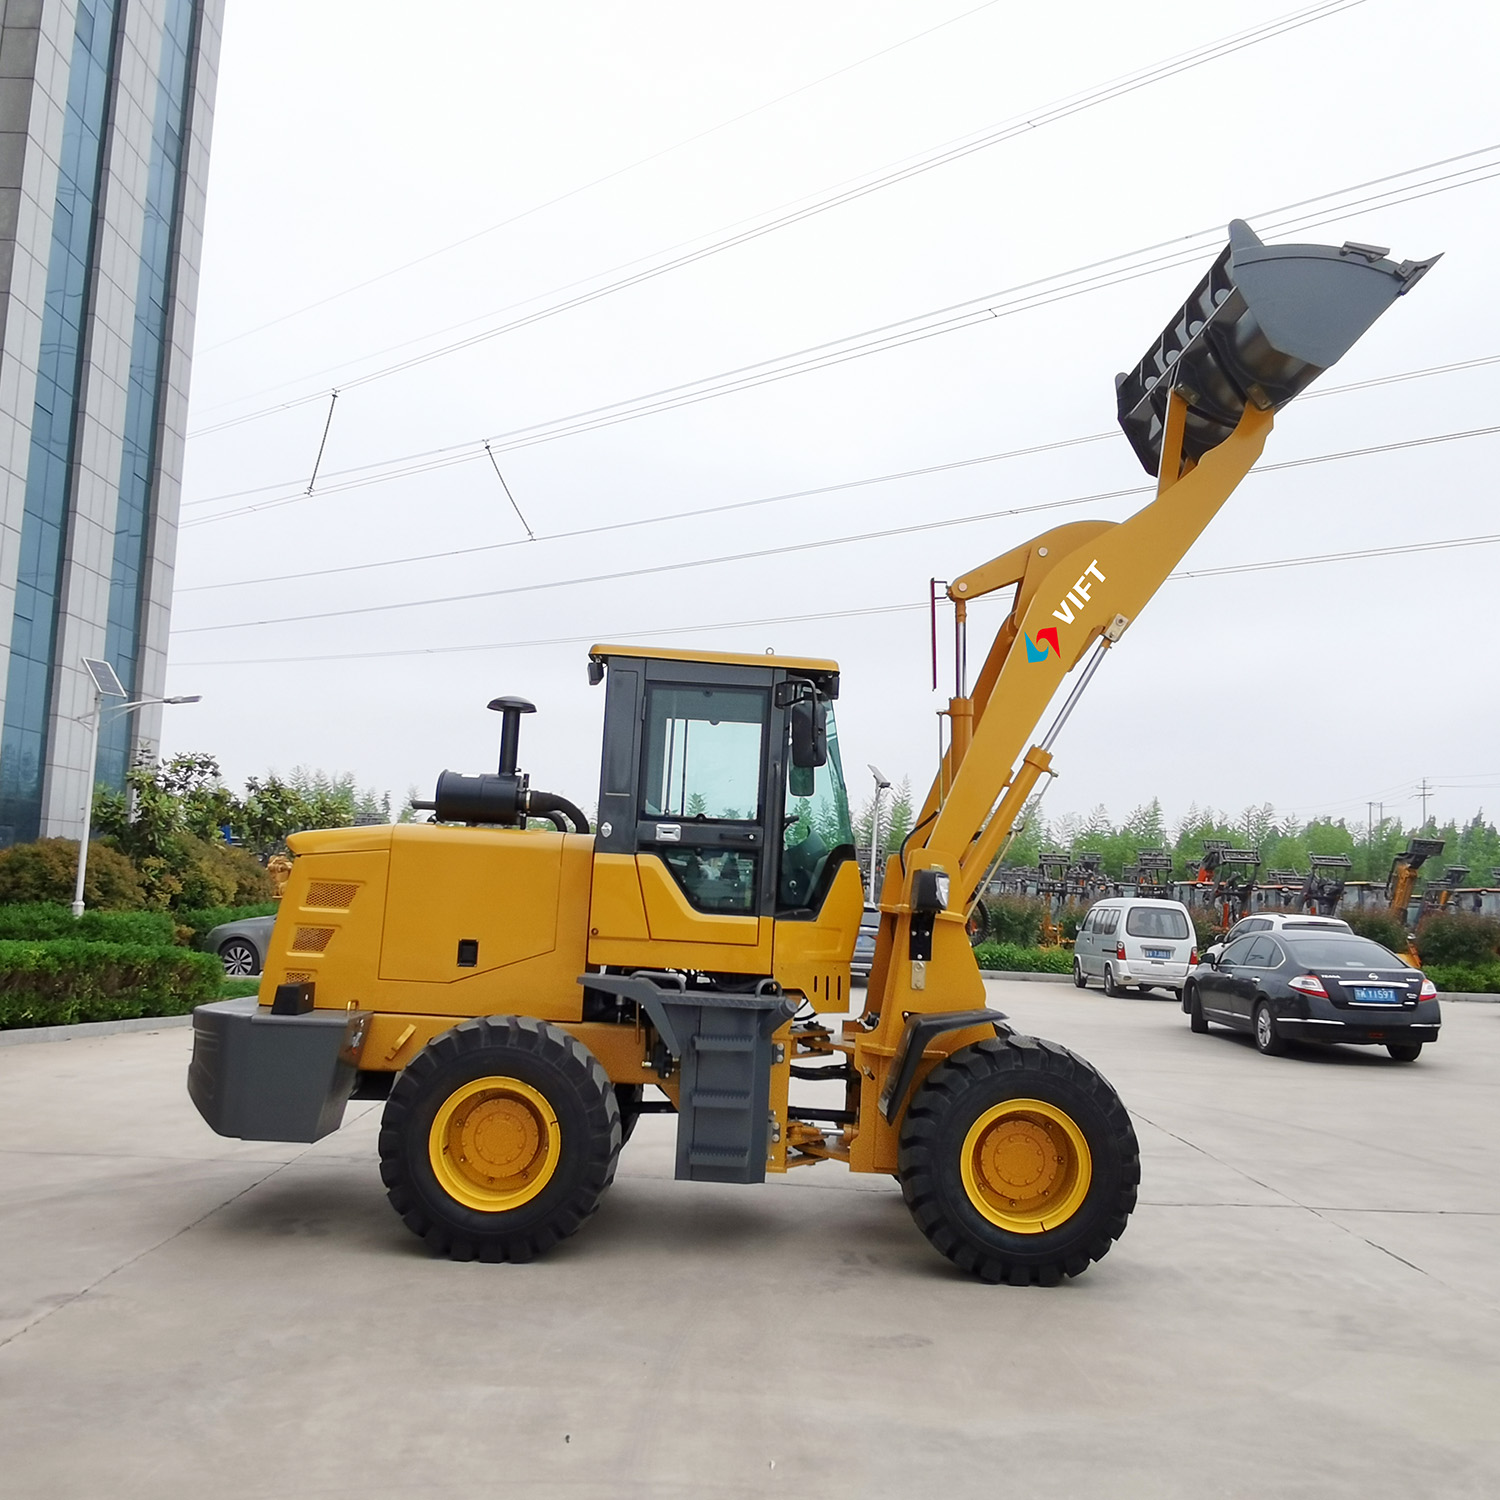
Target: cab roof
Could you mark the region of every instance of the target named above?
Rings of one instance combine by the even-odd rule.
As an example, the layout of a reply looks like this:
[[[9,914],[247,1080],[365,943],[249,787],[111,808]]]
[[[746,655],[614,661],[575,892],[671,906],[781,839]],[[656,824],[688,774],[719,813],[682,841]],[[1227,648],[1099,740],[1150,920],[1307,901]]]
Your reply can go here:
[[[758,654],[704,651],[637,645],[596,644],[589,649],[589,658],[602,661],[612,657],[625,657],[755,667],[776,667],[817,676],[838,675],[840,668],[834,660],[781,655],[768,652]]]

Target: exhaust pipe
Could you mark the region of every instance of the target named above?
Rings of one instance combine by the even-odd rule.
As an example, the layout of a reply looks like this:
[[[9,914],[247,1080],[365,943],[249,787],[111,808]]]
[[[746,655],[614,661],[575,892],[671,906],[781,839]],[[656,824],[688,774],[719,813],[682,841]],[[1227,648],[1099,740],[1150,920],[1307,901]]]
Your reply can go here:
[[[1206,276],[1134,370],[1116,377],[1119,423],[1148,473],[1158,476],[1168,395],[1175,389],[1187,405],[1183,459],[1195,463],[1234,431],[1247,405],[1274,411],[1287,404],[1352,347],[1397,298],[1410,289],[1438,260],[1391,262],[1384,248],[1349,242],[1340,247],[1317,245],[1265,245],[1244,220],[1229,225],[1229,242]]]

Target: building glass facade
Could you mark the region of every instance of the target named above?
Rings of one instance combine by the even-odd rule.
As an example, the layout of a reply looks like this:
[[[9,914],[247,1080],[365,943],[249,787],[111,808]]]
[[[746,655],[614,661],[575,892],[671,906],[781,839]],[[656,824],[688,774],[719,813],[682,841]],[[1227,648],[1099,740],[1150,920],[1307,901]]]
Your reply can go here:
[[[190,108],[191,60],[195,8],[191,0],[168,0],[158,75],[160,81],[153,121],[140,270],[132,343],[104,654],[133,698],[141,696],[138,667],[143,579],[150,562],[148,521],[158,447],[158,421],[170,306],[172,254],[180,188],[184,131]],[[127,718],[116,715],[101,729],[96,779],[117,788],[123,787],[129,760],[131,726]]]
[[[94,264],[95,228],[116,34],[117,0],[78,0],[52,229],[28,469],[0,751],[0,827],[11,829],[9,843],[38,837],[59,597],[83,362],[82,357]]]
[[[97,779],[120,787],[135,755],[155,753],[163,692],[209,139],[225,0],[0,0],[0,138],[9,143],[0,156],[0,691],[0,846],[49,836],[79,837],[88,788]],[[125,715],[106,715],[95,758],[94,690],[81,665],[84,657],[108,659],[131,696],[148,706]]]

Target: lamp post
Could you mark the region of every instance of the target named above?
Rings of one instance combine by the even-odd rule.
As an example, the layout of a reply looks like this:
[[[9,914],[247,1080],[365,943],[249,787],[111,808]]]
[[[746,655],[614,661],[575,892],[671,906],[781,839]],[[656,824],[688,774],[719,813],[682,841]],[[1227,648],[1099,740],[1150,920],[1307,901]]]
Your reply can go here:
[[[876,878],[880,825],[880,802],[883,793],[890,789],[891,783],[872,763],[868,767],[875,781],[874,803],[872,811],[870,866],[869,875],[869,904],[875,904],[877,899]]]
[[[72,913],[75,918],[81,917],[85,909],[84,894],[98,746],[107,697],[125,697],[124,689],[110,664],[96,659],[85,659],[84,664],[95,686],[95,705],[90,713],[80,717],[79,722],[88,721],[90,729],[90,748],[87,760],[86,788]],[[144,698],[111,706],[112,717],[123,716],[141,707],[157,704],[181,704],[201,702],[201,695]]]

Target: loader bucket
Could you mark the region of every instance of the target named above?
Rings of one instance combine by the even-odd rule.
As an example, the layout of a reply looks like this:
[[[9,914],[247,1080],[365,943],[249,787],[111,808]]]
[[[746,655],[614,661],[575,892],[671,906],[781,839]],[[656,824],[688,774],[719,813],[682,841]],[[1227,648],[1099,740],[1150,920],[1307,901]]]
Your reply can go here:
[[[1248,403],[1264,410],[1279,410],[1347,352],[1397,297],[1405,293],[1437,260],[1391,262],[1383,248],[1352,243],[1341,246],[1263,244],[1244,220],[1229,225],[1229,242],[1205,277],[1134,370],[1116,377],[1120,425],[1149,474],[1159,474],[1163,426],[1169,392],[1175,389],[1188,403],[1182,459],[1194,461],[1230,436]]]

